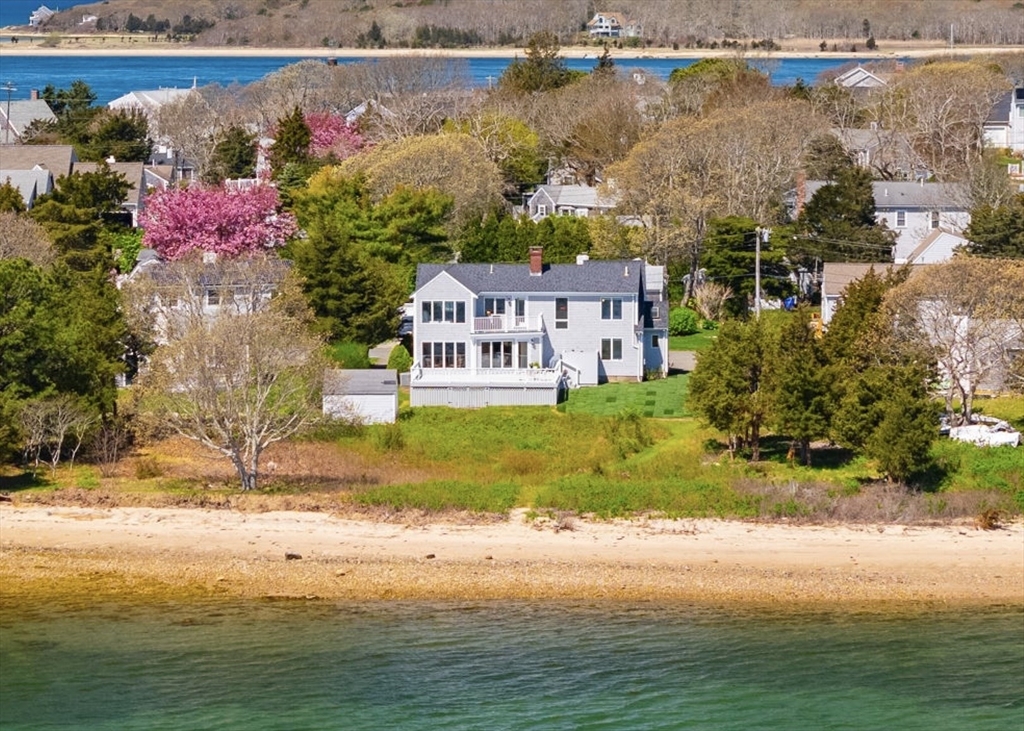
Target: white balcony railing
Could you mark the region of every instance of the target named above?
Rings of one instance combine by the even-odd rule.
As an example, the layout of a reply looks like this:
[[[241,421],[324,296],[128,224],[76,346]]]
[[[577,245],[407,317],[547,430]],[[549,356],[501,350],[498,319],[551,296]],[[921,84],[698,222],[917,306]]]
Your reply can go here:
[[[543,319],[541,315],[531,318],[505,314],[473,318],[473,333],[494,333],[517,332],[539,332],[543,330]]]
[[[556,385],[563,374],[559,369],[541,368],[422,368],[418,362],[411,367],[411,381],[413,385],[447,384],[468,386],[473,385]]]

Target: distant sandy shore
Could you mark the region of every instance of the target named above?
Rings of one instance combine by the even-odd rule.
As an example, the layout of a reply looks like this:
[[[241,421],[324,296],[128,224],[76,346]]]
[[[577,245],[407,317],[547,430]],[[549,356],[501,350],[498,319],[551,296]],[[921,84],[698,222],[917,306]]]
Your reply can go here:
[[[150,41],[141,37],[109,37],[101,41],[99,37],[85,35],[63,41],[55,47],[42,45],[45,36],[24,34],[9,28],[0,30],[5,39],[0,45],[0,56],[128,56],[241,57],[377,58],[397,56],[424,55],[430,56],[511,58],[523,55],[523,49],[510,47],[450,49],[443,50],[334,48],[202,46]],[[820,52],[815,41],[802,39],[785,43],[780,51],[765,52],[756,50],[744,52],[746,58],[848,58],[852,56],[868,61],[895,58],[922,58],[953,53],[957,55],[981,55],[1022,51],[1016,47],[978,47],[958,46],[953,49],[942,43],[886,42],[878,52],[857,51]],[[729,57],[738,55],[735,49],[685,49],[653,48],[645,49],[611,49],[609,54],[618,61],[641,61],[645,59],[692,59],[716,56]],[[603,50],[595,46],[568,46],[561,49],[561,55],[567,58],[597,58]],[[15,44],[6,41],[11,36],[19,37],[19,42]]]
[[[913,527],[891,526],[791,526],[709,520],[578,522],[560,525],[548,520],[528,520],[522,512],[503,522],[405,524],[342,519],[319,513],[285,512],[252,513],[192,509],[31,507],[6,505],[0,507],[0,603],[55,600],[71,593],[98,599],[166,599],[185,596],[308,597],[362,600],[389,599],[588,599],[684,601],[778,606],[860,607],[1024,604],[1024,523],[986,532],[970,526]]]

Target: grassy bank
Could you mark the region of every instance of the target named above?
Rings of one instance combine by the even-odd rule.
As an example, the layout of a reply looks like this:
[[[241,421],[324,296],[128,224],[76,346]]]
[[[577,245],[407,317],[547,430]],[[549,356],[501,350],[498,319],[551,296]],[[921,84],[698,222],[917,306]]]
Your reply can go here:
[[[941,439],[933,445],[934,468],[910,489],[881,483],[871,463],[840,449],[823,445],[814,451],[812,468],[787,461],[789,441],[767,436],[759,464],[728,456],[718,434],[686,416],[682,407],[686,377],[636,384],[619,384],[573,392],[565,406],[468,410],[437,408],[405,410],[397,424],[367,427],[334,427],[300,441],[276,445],[263,457],[262,491],[251,495],[238,494],[229,464],[185,441],[169,440],[148,446],[103,472],[91,465],[40,473],[37,479],[17,472],[0,477],[0,491],[11,492],[19,501],[113,505],[190,505],[213,508],[319,510],[380,516],[461,511],[503,515],[517,506],[554,516],[593,514],[600,517],[655,514],[673,517],[730,517],[811,521],[898,522],[939,521],[997,511],[1004,515],[1024,512],[1024,461],[1018,448],[985,449]],[[981,401],[981,409],[1024,428],[1024,397]]]

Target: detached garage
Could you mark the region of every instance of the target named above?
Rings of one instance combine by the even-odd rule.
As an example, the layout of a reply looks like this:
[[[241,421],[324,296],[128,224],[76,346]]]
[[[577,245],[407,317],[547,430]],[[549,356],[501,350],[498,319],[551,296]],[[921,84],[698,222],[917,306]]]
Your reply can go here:
[[[392,423],[396,421],[398,410],[398,374],[396,370],[386,369],[367,369],[365,370],[330,370],[325,374],[323,394],[323,411],[325,415],[337,418],[354,420],[366,424]]]

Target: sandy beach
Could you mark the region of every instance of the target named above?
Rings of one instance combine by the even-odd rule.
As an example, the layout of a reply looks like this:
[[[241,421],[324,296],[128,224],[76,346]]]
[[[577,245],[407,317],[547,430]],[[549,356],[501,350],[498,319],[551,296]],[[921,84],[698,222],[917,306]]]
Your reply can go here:
[[[183,596],[291,597],[351,599],[564,599],[665,600],[782,605],[872,607],[926,605],[1024,605],[1024,525],[1020,522],[986,532],[968,524],[933,527],[875,526],[795,526],[710,520],[555,521],[514,513],[508,520],[476,523],[401,523],[343,519],[320,513],[286,512],[247,513],[231,510],[49,507],[2,505],[0,517],[0,601],[36,600],[85,593],[90,597],[161,599]]]
[[[19,33],[17,28],[0,29],[4,37],[18,37],[18,43],[0,42],[0,56],[118,56],[247,57],[372,58],[413,55],[485,58],[511,58],[524,55],[520,47],[475,47],[437,50],[400,48],[378,49],[307,47],[254,47],[189,45],[159,41],[153,42],[142,36],[68,36],[55,46],[45,44],[46,35]],[[983,55],[1020,52],[1018,47],[987,47],[957,46],[953,48],[943,42],[885,41],[877,51],[839,52],[821,52],[818,47],[819,41],[812,39],[795,39],[785,41],[781,49],[772,51],[750,50],[742,53],[743,57],[754,59],[780,58],[847,58],[853,55],[867,62],[895,58],[923,58],[946,55]],[[609,54],[617,61],[652,59],[696,59],[710,57],[735,57],[741,54],[735,49],[675,49],[664,47],[610,49]],[[597,58],[604,50],[597,46],[563,46],[559,54],[566,58]]]

